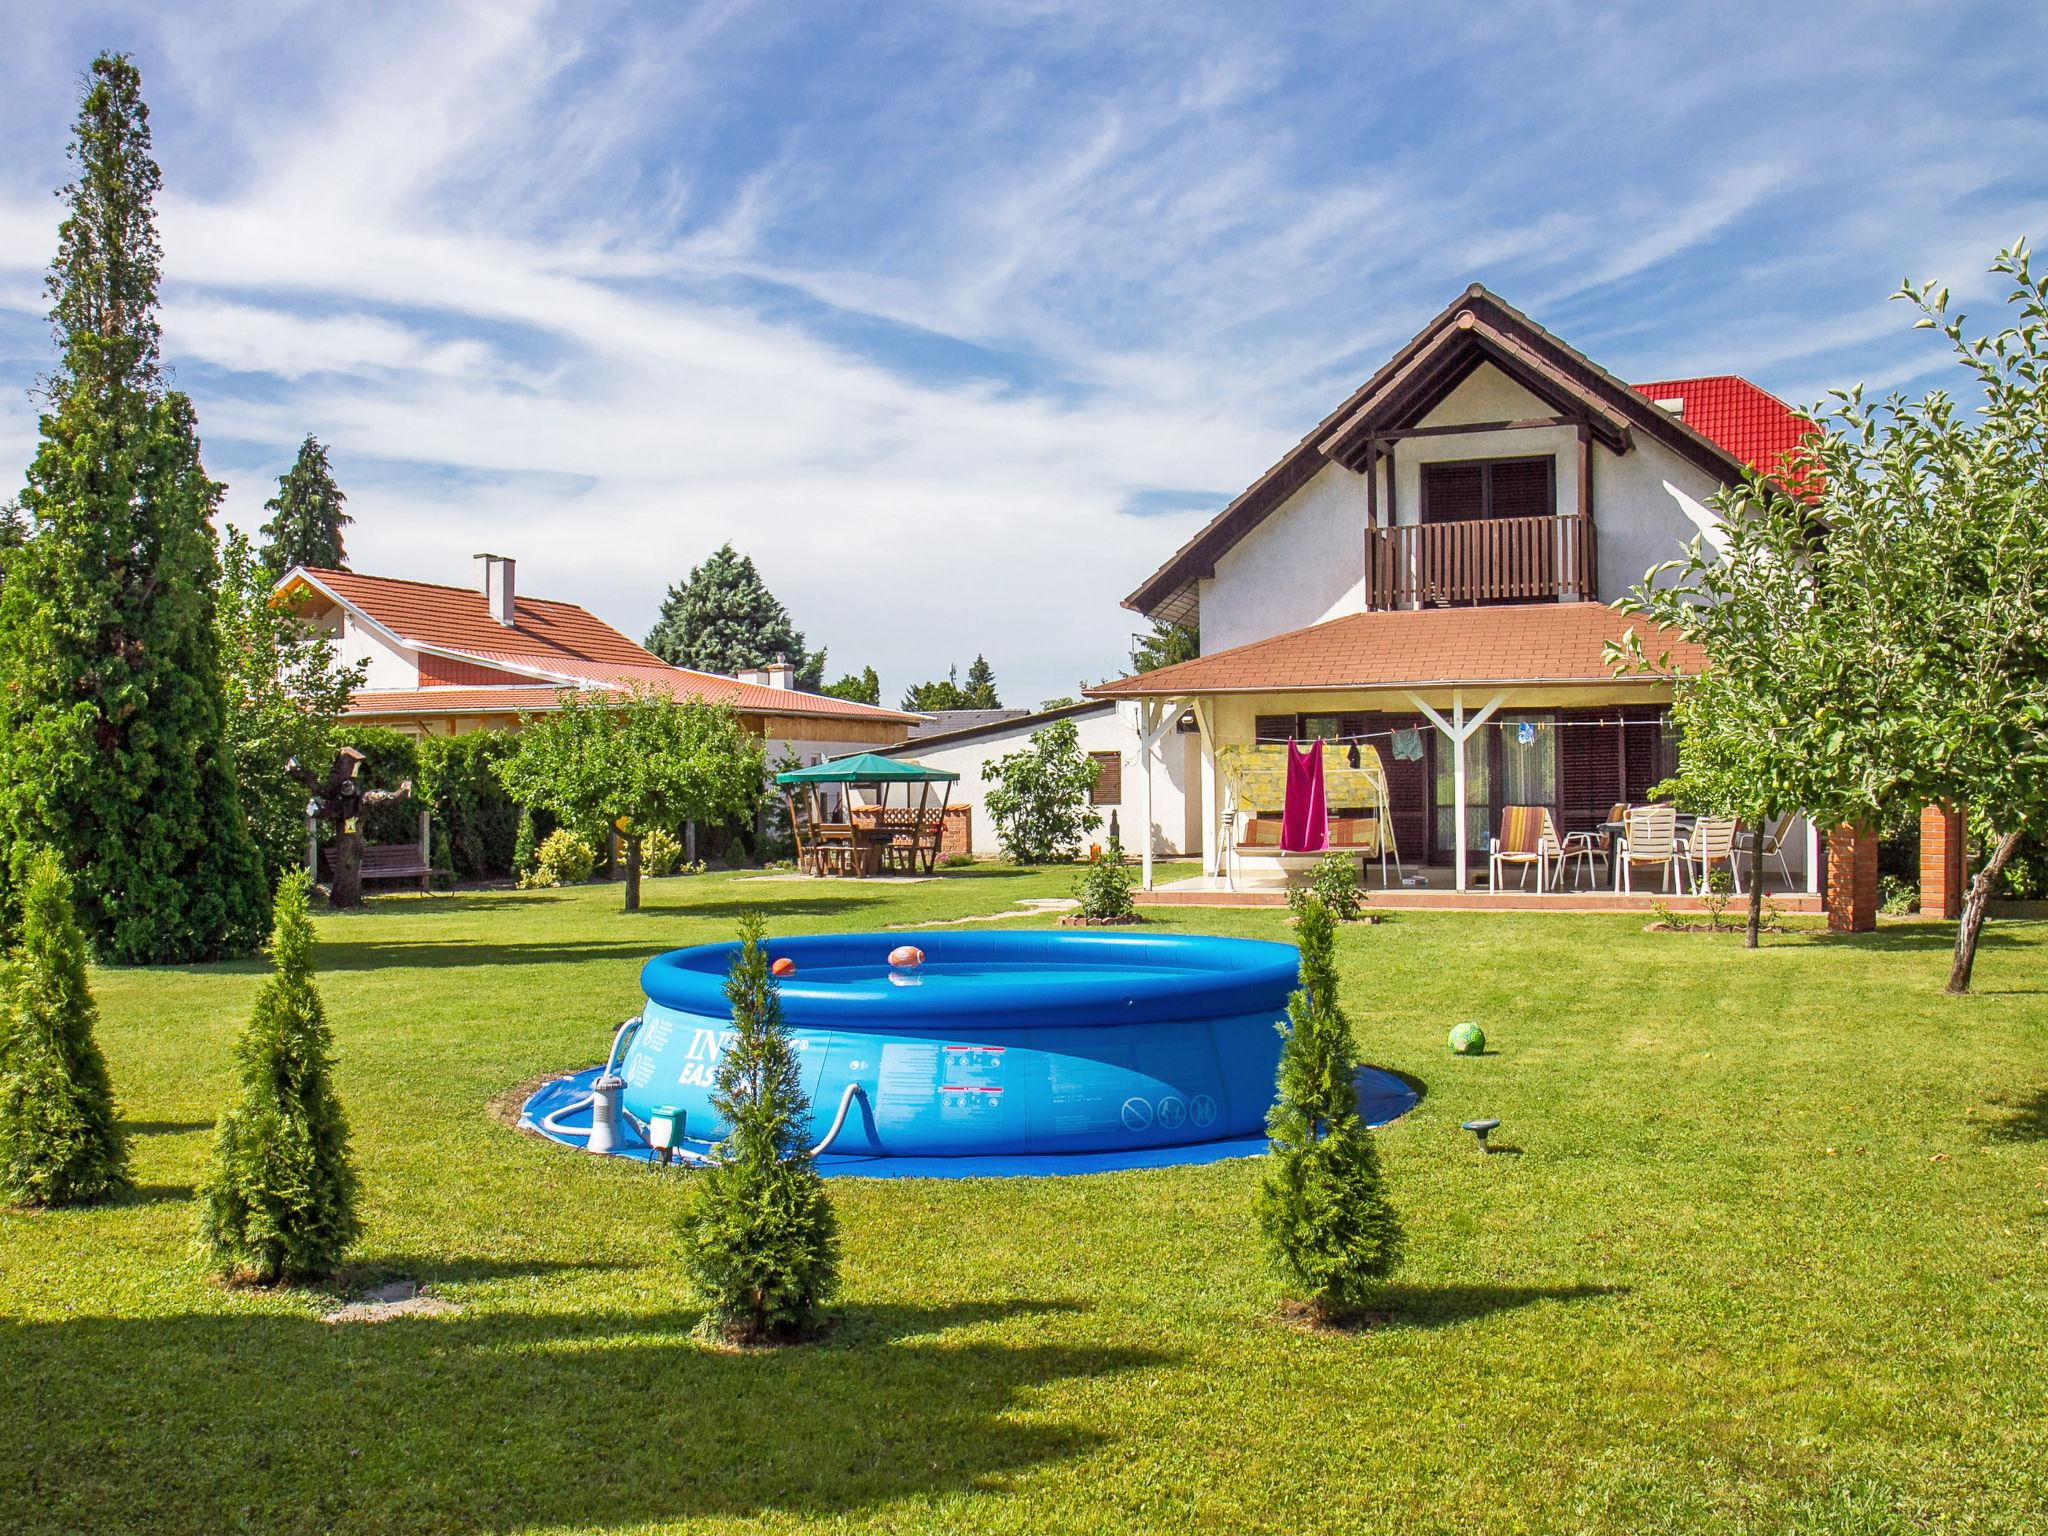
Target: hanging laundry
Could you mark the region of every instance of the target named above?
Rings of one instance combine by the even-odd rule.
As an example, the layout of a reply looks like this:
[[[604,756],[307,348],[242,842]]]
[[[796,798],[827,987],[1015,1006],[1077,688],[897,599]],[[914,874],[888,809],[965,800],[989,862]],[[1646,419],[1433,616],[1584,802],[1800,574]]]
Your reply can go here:
[[[1400,761],[1420,761],[1423,757],[1423,745],[1419,729],[1412,727],[1398,729],[1393,733],[1391,749],[1393,757]]]
[[[1328,847],[1328,823],[1322,743],[1318,739],[1304,746],[1291,739],[1288,748],[1280,847],[1284,852],[1322,852]]]

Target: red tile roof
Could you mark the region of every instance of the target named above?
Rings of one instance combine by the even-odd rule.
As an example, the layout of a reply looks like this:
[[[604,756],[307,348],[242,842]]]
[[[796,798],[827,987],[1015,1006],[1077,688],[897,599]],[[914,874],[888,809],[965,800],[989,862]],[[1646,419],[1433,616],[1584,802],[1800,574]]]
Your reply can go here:
[[[363,691],[351,702],[350,714],[432,712],[437,706],[460,712],[551,708],[556,684],[588,684],[603,689],[636,682],[754,713],[909,724],[923,717],[803,691],[745,682],[729,677],[673,667],[578,605],[516,596],[513,627],[496,623],[480,590],[324,569],[297,568],[279,584],[280,595],[302,586],[336,599],[413,647],[427,647],[482,667],[535,678],[537,687],[465,686]],[[474,696],[475,702],[455,702],[457,695]]]
[[[1604,645],[1635,626],[1652,661],[1668,650],[1674,668],[1692,674],[1705,668],[1705,652],[1671,632],[1595,603],[1558,603],[1502,607],[1377,611],[1347,616],[1083,691],[1090,697],[1192,696],[1216,693],[1403,689],[1479,684],[1527,686],[1604,684],[1618,681],[1603,655]]]
[[[1778,475],[1787,455],[1813,427],[1810,421],[1774,396],[1738,375],[1719,375],[1632,385],[1637,392],[1654,401],[1683,400],[1682,421],[1736,458],[1764,474]]]

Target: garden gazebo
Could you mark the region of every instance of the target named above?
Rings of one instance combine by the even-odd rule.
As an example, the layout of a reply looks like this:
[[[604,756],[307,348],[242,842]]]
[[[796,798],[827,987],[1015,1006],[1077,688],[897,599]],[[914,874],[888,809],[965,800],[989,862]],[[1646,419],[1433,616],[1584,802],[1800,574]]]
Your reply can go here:
[[[936,866],[952,784],[959,779],[958,773],[867,752],[783,772],[775,777],[785,796],[799,865],[815,874],[876,875],[887,869],[930,873]],[[834,785],[842,786],[841,819],[828,821],[819,789]],[[851,792],[857,787],[875,792],[872,806],[855,807]],[[889,804],[890,787],[904,785],[904,804]],[[931,802],[933,785],[942,785],[936,807]],[[918,787],[914,804],[910,794],[912,785]]]

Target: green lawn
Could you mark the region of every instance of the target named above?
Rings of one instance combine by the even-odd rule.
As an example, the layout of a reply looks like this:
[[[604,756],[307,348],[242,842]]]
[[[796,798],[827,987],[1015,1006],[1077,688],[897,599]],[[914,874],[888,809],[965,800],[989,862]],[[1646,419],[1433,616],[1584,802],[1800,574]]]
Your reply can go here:
[[[1745,954],[1734,941],[1644,934],[1641,917],[1403,914],[1341,937],[1347,1001],[1367,1057],[1423,1079],[1425,1102],[1380,1139],[1412,1245],[1383,1329],[1316,1337],[1281,1320],[1249,1230],[1257,1162],[1044,1181],[834,1182],[845,1242],[843,1320],[824,1344],[743,1356],[702,1348],[671,1236],[680,1178],[580,1156],[510,1132],[489,1111],[510,1085],[595,1060],[636,1002],[638,961],[658,948],[724,936],[749,904],[785,933],[940,919],[1066,891],[1068,876],[979,869],[925,885],[865,888],[705,877],[652,883],[646,912],[624,917],[617,889],[391,900],[321,924],[323,979],[367,1193],[362,1273],[418,1276],[462,1311],[362,1328],[323,1324],[331,1295],[226,1293],[192,1259],[190,1199],[258,967],[98,973],[104,1043],[133,1133],[140,1192],[111,1210],[0,1217],[0,1531],[440,1530],[2018,1532],[2048,1525],[2048,924],[1994,923],[1970,1000],[1942,997],[1947,928],[1904,926],[1852,943],[1806,931]],[[1284,938],[1284,912],[1190,912],[1167,923]],[[1447,1026],[1480,1018],[1497,1050],[1476,1060],[1446,1054]],[[1457,1122],[1497,1114],[1512,1155],[1481,1158]]]

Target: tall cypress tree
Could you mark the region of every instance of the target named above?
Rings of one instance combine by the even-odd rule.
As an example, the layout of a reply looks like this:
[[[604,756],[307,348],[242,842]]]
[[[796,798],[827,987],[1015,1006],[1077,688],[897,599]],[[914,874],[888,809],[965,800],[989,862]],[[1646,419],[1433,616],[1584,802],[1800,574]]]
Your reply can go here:
[[[32,848],[48,845],[75,874],[79,918],[98,952],[119,963],[191,961],[249,948],[261,932],[264,898],[260,863],[240,812],[231,763],[223,743],[223,706],[213,628],[218,566],[210,521],[223,489],[203,473],[191,400],[162,390],[157,309],[160,254],[152,201],[160,185],[137,71],[124,55],[102,55],[93,63],[70,152],[78,168],[47,286],[59,356],[23,501],[33,527],[24,545],[8,559],[0,606],[0,899],[16,909]]]
[[[44,849],[31,861],[26,888],[20,948],[11,961],[0,996],[0,1195],[26,1205],[63,1206],[98,1200],[128,1184],[128,1171],[107,1068],[95,1038],[96,1010],[87,981],[85,941],[73,914],[69,884],[54,855]]]
[[[767,588],[752,559],[726,543],[690,573],[684,582],[670,586],[657,623],[646,638],[646,647],[671,665],[727,675],[740,669],[765,666],[780,655],[795,667],[798,687],[817,692],[822,686],[826,652],[807,652],[803,633],[796,630],[786,609]]]
[[[271,572],[282,573],[296,566],[330,569],[347,569],[342,530],[353,521],[343,510],[346,498],[334,481],[324,446],[310,433],[301,444],[293,468],[279,479],[279,493],[264,504],[273,517],[260,530],[264,540],[260,554],[261,563]]]

